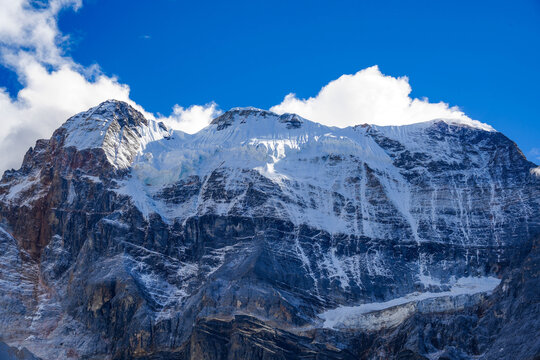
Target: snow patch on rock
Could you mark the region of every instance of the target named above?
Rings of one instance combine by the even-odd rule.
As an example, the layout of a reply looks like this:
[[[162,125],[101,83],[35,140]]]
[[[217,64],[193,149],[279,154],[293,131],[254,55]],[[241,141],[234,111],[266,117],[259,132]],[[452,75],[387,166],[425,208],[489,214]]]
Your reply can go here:
[[[328,310],[320,314],[319,317],[324,320],[323,327],[332,329],[339,328],[356,328],[362,325],[366,326],[365,319],[365,315],[370,313],[383,311],[388,309],[397,308],[392,311],[392,317],[388,322],[395,325],[396,321],[400,322],[410,315],[415,309],[412,304],[425,300],[446,297],[456,297],[462,295],[472,295],[480,293],[489,293],[499,285],[500,279],[493,277],[466,277],[457,279],[447,291],[435,292],[413,293],[384,302],[367,303],[355,306],[341,306],[335,309]]]

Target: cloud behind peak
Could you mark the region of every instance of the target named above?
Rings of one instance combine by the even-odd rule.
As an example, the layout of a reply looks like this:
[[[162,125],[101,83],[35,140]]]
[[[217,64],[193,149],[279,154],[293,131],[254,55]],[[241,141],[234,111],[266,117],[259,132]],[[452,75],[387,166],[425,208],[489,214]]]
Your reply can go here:
[[[343,75],[337,79],[330,82],[322,88],[316,96],[305,99],[300,99],[293,93],[288,94],[280,104],[273,106],[270,110],[279,113],[295,113],[309,119],[329,126],[346,127],[365,123],[380,125],[404,125],[436,119],[451,119],[455,121],[487,129],[492,127],[471,119],[456,107],[451,107],[443,102],[431,103],[426,99],[417,99],[409,97],[412,89],[406,76],[400,77],[385,76],[376,65],[349,75]]]

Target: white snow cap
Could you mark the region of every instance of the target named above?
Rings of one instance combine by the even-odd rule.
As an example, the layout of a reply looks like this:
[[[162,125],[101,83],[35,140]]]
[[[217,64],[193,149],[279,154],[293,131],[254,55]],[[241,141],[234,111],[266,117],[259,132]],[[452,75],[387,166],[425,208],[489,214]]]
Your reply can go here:
[[[66,136],[63,147],[73,146],[79,150],[97,148],[102,148],[111,163],[118,168],[128,168],[131,164],[131,159],[134,154],[143,150],[148,143],[161,139],[169,133],[164,125],[154,120],[148,120],[138,111],[125,102],[114,100],[107,100],[99,105],[78,114],[67,120],[61,127],[66,130]]]

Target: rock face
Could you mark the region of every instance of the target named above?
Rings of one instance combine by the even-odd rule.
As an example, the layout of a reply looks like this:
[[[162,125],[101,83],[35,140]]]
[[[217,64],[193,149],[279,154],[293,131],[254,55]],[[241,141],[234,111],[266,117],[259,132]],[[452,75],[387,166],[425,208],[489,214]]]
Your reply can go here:
[[[25,348],[20,350],[16,348],[10,347],[6,344],[0,341],[0,360],[39,360]]]
[[[40,140],[28,152],[20,169],[5,172],[0,184],[0,339],[11,347],[23,347],[42,359],[88,358],[93,359],[316,359],[397,358],[402,359],[533,358],[539,354],[538,236],[540,232],[540,178],[534,164],[526,160],[515,144],[499,132],[441,120],[400,127],[361,126],[342,129],[325,127],[292,114],[279,115],[254,108],[232,109],[195,135],[170,130],[121,102],[109,101],[69,119],[49,140]]]

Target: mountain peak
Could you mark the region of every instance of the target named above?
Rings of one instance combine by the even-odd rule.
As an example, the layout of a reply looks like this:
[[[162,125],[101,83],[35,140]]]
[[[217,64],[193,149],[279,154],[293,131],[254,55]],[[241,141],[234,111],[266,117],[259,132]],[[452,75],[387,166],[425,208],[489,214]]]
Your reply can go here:
[[[62,126],[68,133],[68,138],[66,141],[65,146],[73,145],[79,148],[86,145],[94,145],[89,143],[95,140],[92,136],[81,138],[74,135],[87,135],[100,133],[101,134],[109,128],[114,121],[120,127],[128,126],[131,127],[135,126],[148,125],[148,121],[141,113],[125,102],[116,100],[108,100],[86,111],[77,114],[67,120]]]
[[[231,109],[213,120],[210,125],[216,125],[218,131],[226,128],[234,124],[240,124],[256,122],[262,120],[269,119],[281,123],[285,123],[288,129],[301,127],[304,119],[297,115],[287,113],[280,115],[270,111],[256,108],[254,107],[237,107]]]
[[[135,153],[145,146],[148,142],[163,138],[169,134],[164,125],[153,120],[147,120],[143,114],[125,102],[117,100],[108,100],[96,106],[78,114],[68,119],[59,130],[64,134],[63,147],[74,147],[78,150],[93,149],[100,148],[104,150],[109,162],[119,168],[128,167]]]

